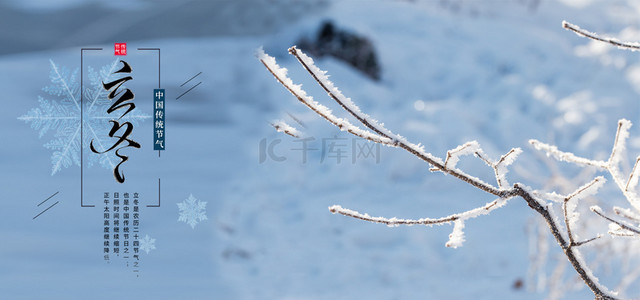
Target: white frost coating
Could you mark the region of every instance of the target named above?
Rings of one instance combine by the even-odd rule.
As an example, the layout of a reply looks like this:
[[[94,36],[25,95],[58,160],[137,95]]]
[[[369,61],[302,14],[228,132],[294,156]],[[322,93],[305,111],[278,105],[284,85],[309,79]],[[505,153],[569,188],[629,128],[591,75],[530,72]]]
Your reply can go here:
[[[618,123],[618,128],[610,157],[608,161],[608,170],[618,186],[630,203],[638,209],[638,197],[636,193],[628,189],[628,179],[625,183],[624,177],[620,170],[620,163],[623,161],[626,148],[626,141],[629,136],[629,130],[632,125],[631,122],[625,119],[621,119]]]
[[[606,181],[605,177],[599,176],[592,181],[584,185],[579,188],[574,192],[566,197],[566,205],[565,203],[566,211],[566,217],[570,227],[574,229],[579,219],[580,214],[576,211],[577,205],[579,200],[595,194],[597,193],[598,189],[602,187]],[[572,232],[574,236],[577,237],[576,233]]]
[[[536,201],[542,205],[548,212],[551,218],[551,220],[554,224],[555,228],[561,228],[559,220],[553,209],[553,204],[552,202],[548,203],[545,203],[540,201],[536,199]],[[568,238],[563,231],[559,231],[558,233],[562,236],[565,241],[566,241],[570,240]]]
[[[596,206],[593,206],[589,208],[597,214],[607,220],[617,225],[622,228],[625,232],[619,232],[613,231],[613,233],[609,232],[610,234],[624,236],[628,236],[627,233],[636,234],[640,234],[640,228],[637,227],[624,221],[621,221],[615,220],[603,214],[603,213],[600,207]]]
[[[629,190],[633,191],[637,187],[640,177],[640,169],[638,165],[640,161],[640,155],[637,159],[631,174],[630,174],[627,185],[625,188],[625,191],[629,191]]]
[[[618,293],[609,291],[607,288],[599,283],[599,279],[594,275],[592,271],[587,265],[582,256],[581,252],[575,247],[571,248],[575,258],[579,265],[581,265],[586,275],[597,287],[605,295],[614,298],[618,295],[616,294]]]
[[[474,182],[478,183],[487,187],[498,190],[497,188],[490,184],[484,181],[479,178],[466,173],[460,169],[458,168],[450,168],[447,170],[450,170],[459,174],[460,174]],[[438,162],[441,163],[441,161],[438,157]]]
[[[500,189],[496,189],[474,177],[468,175],[455,167],[461,156],[476,153],[480,156],[480,149],[475,141],[454,149],[448,153],[446,162],[441,165],[441,160],[424,151],[423,146],[410,143],[400,136],[392,133],[365,114],[348,98],[339,91],[328,78],[325,72],[315,66],[312,59],[292,47],[290,51],[338,104],[369,129],[379,138],[387,138],[391,143],[387,145],[400,147],[406,150],[437,168],[489,193],[503,197],[518,195],[523,197],[533,209],[542,214],[549,224],[553,233],[578,272],[596,295],[600,295],[602,290],[608,292],[605,288],[594,288],[596,280],[583,262],[577,263],[573,259],[571,254],[579,252],[571,248],[588,242],[594,239],[574,244],[569,230],[569,237],[571,244],[566,243],[566,235],[559,231],[562,226],[555,215],[551,203],[547,203],[541,198],[527,194],[528,187],[523,189],[517,184],[513,189],[502,189],[502,182],[506,182],[507,168],[521,152],[521,149],[513,149],[497,162],[486,160],[495,170]],[[503,205],[507,199],[501,198],[486,206],[440,219],[429,219],[411,220],[395,218],[372,217],[367,214],[362,214],[336,205],[328,208],[333,212],[372,222],[381,223],[391,226],[420,224],[431,225],[455,222],[447,247],[457,247],[462,245],[464,241],[464,220],[485,214],[494,209]],[[315,102],[305,94],[300,93],[303,97],[299,96],[300,86],[293,86],[291,82],[283,80],[279,76],[280,72],[272,72],[276,78],[295,95],[302,102],[329,121],[344,130],[339,120],[331,115],[329,110]],[[608,162],[603,162],[581,158],[569,153],[559,151],[556,147],[542,144],[537,141],[531,141],[538,149],[545,148],[548,154],[571,162],[596,166],[606,169],[610,168]],[[575,202],[589,194],[595,193],[604,178],[598,178],[593,182],[574,193],[564,202],[566,206],[569,199],[574,198],[573,207],[565,208],[565,212],[569,211],[572,218],[577,219],[575,212]],[[263,61],[268,68],[274,68]],[[567,230],[570,222],[567,217]],[[588,275],[582,272],[586,271]]]
[[[504,165],[507,166],[511,165],[522,152],[522,149],[518,147],[519,148],[513,148],[510,152],[503,156],[503,157],[499,163]]]
[[[316,102],[302,90],[300,85],[294,85],[291,79],[286,76],[286,69],[279,67],[274,58],[264,53],[262,49],[257,50],[256,55],[260,60],[271,72],[281,84],[282,84],[295,96],[308,107],[331,123],[340,128],[358,136],[389,146],[397,147],[401,146],[414,154],[426,160],[431,164],[437,164],[441,167],[444,167],[441,159],[425,151],[423,147],[410,142],[403,137],[386,129],[382,123],[378,124],[376,120],[371,119],[368,115],[363,114],[355,104],[342,95],[328,79],[325,72],[314,66],[312,59],[305,55],[293,46],[289,51],[300,59],[312,75],[316,77],[321,84],[325,84],[331,94],[336,93],[337,102],[344,101],[344,105],[351,114],[357,117],[365,126],[367,122],[373,130],[382,134],[380,135],[364,130],[352,125],[346,120],[333,116],[328,108]],[[449,173],[456,173],[457,176],[465,178],[477,185],[483,186],[483,189],[497,190],[497,188],[477,178],[466,173],[459,169],[454,168],[447,171]]]
[[[377,135],[353,125],[345,119],[339,118],[333,115],[331,110],[325,106],[318,103],[301,88],[301,85],[294,84],[292,80],[287,77],[287,69],[279,66],[274,57],[270,56],[264,52],[262,48],[259,48],[256,52],[256,57],[269,69],[279,82],[285,86],[288,90],[302,102],[311,109],[342,130],[346,131],[367,139],[384,144],[391,144],[391,139]]]
[[[276,130],[276,131],[281,132],[288,134],[297,138],[301,136],[301,132],[295,128],[291,126],[284,121],[282,120],[276,120],[271,123],[272,125]]]
[[[400,225],[406,225],[410,226],[415,225],[424,225],[428,226],[439,225],[445,224],[454,221],[457,217],[456,215],[452,215],[447,217],[436,219],[427,218],[415,219],[404,219],[393,217],[394,218],[377,217],[373,217],[366,213],[361,213],[357,211],[341,207],[340,205],[334,205],[329,207],[330,211],[335,214],[336,213],[351,217],[358,219],[367,221],[377,223],[385,224],[390,227],[396,227]]]
[[[613,38],[605,38],[598,35],[592,32],[583,29],[576,25],[570,23],[564,20],[562,23],[563,28],[569,29],[575,33],[579,36],[584,37],[614,45],[621,49],[636,51],[640,50],[640,43],[634,42],[622,42],[617,39]]]
[[[594,206],[590,206],[590,210],[597,213],[602,213],[602,209],[597,205],[592,205]]]
[[[443,224],[458,220],[468,220],[483,215],[487,215],[492,211],[505,205],[510,198],[499,198],[491,202],[487,203],[483,206],[460,213],[450,215],[446,217],[435,219],[430,218],[412,219],[389,218],[379,217],[372,217],[364,212],[364,214],[353,210],[344,208],[339,205],[334,205],[328,208],[333,213],[337,213],[372,222],[386,224],[390,226],[407,225],[425,225],[430,226],[436,224]]]
[[[624,229],[619,225],[615,223],[609,223],[608,227],[608,231],[607,233],[613,236],[624,237],[632,237],[636,235],[632,232]]]
[[[506,174],[508,173],[508,166],[511,165],[522,152],[522,148],[514,148],[503,156],[501,158],[496,164],[494,168],[499,187],[502,188],[509,185],[509,184],[506,178]]]
[[[573,153],[560,151],[556,146],[546,144],[534,139],[528,141],[537,150],[546,152],[547,156],[552,156],[558,160],[568,162],[584,165],[594,166],[605,169],[607,168],[607,162],[601,161],[592,160],[576,156]]]
[[[463,229],[464,229],[465,225],[463,220],[458,220],[454,222],[454,227],[452,232],[449,236],[449,240],[445,245],[446,247],[450,247],[455,248],[462,246],[465,240]]]
[[[549,192],[542,192],[537,190],[533,192],[533,196],[534,195],[538,197],[550,200],[555,202],[562,203],[566,197],[566,196],[559,194],[555,192],[547,193]]]
[[[384,224],[390,227],[396,227],[400,225],[423,225],[428,226],[439,225],[454,222],[454,233],[456,233],[455,226],[462,226],[459,229],[462,239],[454,239],[454,241],[459,241],[459,243],[452,244],[454,248],[462,245],[462,241],[464,241],[463,235],[461,231],[465,224],[457,225],[460,222],[480,216],[489,214],[492,211],[505,205],[510,198],[499,198],[491,202],[487,203],[483,206],[460,213],[437,219],[426,218],[418,219],[408,219],[377,217],[373,217],[368,214],[359,212],[349,209],[344,208],[339,205],[330,206],[329,209],[332,213],[337,213],[346,216],[366,221]],[[450,247],[448,242],[446,247]]]
[[[615,140],[611,155],[608,161],[611,168],[618,169],[618,166],[622,161],[624,159],[623,154],[626,147],[626,141],[629,136],[629,130],[632,125],[631,121],[624,119],[620,119],[618,125],[618,129]]]
[[[385,128],[383,123],[380,123],[366,114],[361,112],[358,106],[353,103],[350,98],[345,97],[342,93],[328,78],[325,71],[321,70],[314,64],[313,59],[308,56],[294,46],[292,48],[300,59],[308,69],[310,73],[318,79],[318,81],[328,89],[330,93],[334,94],[338,102],[341,102],[354,116],[367,122],[373,127],[391,140],[399,142],[405,145],[413,151],[442,165],[443,163],[441,159],[425,151],[423,147],[410,142],[400,135],[396,134]],[[460,173],[466,175],[468,174],[456,169]],[[384,136],[380,138],[385,138]]]
[[[638,164],[640,163],[640,156],[636,157],[636,162],[633,166],[633,170],[631,170],[631,174],[629,175],[629,179],[627,182],[627,186],[623,189],[626,191],[633,191],[638,185],[638,179],[640,179],[640,168],[638,168]]]
[[[619,166],[623,160],[626,147],[626,141],[629,136],[629,130],[632,124],[629,120],[621,119],[618,123],[618,128],[611,155],[608,162],[608,170],[617,185],[627,200],[635,209],[640,211],[640,198],[634,189],[629,188],[633,181],[638,180],[633,178],[637,168],[630,174],[629,179],[625,181],[624,177],[620,171]]]
[[[473,154],[478,151],[482,151],[477,141],[473,140],[475,141],[468,142],[453,149],[447,152],[447,157],[445,161],[445,168],[456,168],[456,166],[459,161],[461,156],[469,155]]]
[[[607,170],[611,175],[614,181],[627,200],[636,210],[640,211],[640,197],[633,187],[637,185],[640,174],[639,168],[637,167],[638,161],[628,179],[625,179],[619,169],[619,165],[623,159],[626,141],[629,136],[629,130],[632,125],[631,121],[622,118],[618,123],[618,129],[610,157],[607,161],[597,161],[575,156],[574,154],[567,152],[563,152],[559,150],[554,146],[542,143],[536,140],[529,141],[537,150],[541,150],[546,152],[548,156],[553,155],[557,160],[569,162],[581,165],[593,166]]]
[[[570,228],[576,228],[577,223],[579,219],[580,213],[576,212],[577,205],[577,201],[567,201],[565,206],[566,208],[566,217]],[[570,233],[575,237],[573,238],[578,238],[578,236],[576,232],[574,232]]]
[[[485,215],[489,214],[491,211],[501,207],[505,205],[510,198],[499,198],[481,207],[477,208],[458,214],[462,220],[465,220],[478,217],[478,216]]]
[[[330,95],[333,94],[338,100],[341,103],[349,110],[358,117],[365,120],[374,127],[379,130],[384,134],[390,137],[394,134],[383,126],[383,124],[372,118],[368,115],[362,112],[358,106],[348,97],[344,96],[342,92],[330,81],[326,71],[322,70],[315,65],[313,59],[301,51],[295,46],[291,47],[294,49],[299,57],[309,69],[309,70],[317,79],[321,84],[329,90]]]
[[[593,180],[577,189],[576,191],[566,197],[569,199],[579,200],[597,193],[598,189],[602,187],[606,183],[606,179],[602,176],[598,176]]]
[[[640,223],[640,215],[639,215],[630,209],[626,208],[622,208],[615,206],[614,205],[613,209],[616,214],[624,217],[636,223]]]

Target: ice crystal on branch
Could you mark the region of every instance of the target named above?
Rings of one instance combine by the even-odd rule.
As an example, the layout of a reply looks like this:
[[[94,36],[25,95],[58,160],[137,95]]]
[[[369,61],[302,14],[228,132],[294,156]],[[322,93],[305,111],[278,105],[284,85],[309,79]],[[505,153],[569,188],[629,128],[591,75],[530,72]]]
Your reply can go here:
[[[104,66],[98,71],[88,66],[88,82],[84,85],[83,98],[81,102],[79,70],[70,71],[67,67],[60,67],[50,60],[51,69],[50,74],[51,85],[42,88],[51,98],[38,96],[39,106],[30,110],[24,115],[17,118],[30,124],[33,129],[38,131],[40,139],[51,131],[53,135],[43,146],[52,151],[51,161],[52,165],[52,175],[75,164],[80,167],[80,151],[88,146],[92,139],[100,152],[106,150],[108,133],[111,129],[109,121],[113,118],[107,114],[107,110],[111,103],[101,83],[111,81],[119,60]],[[89,166],[98,163],[107,169],[113,169],[120,159],[116,157],[114,152],[109,152],[102,154],[87,152],[86,159]],[[131,122],[134,126],[151,116],[142,113],[139,108],[122,117],[122,121]],[[81,142],[81,103],[82,101],[83,122],[82,126],[83,133]]]
[[[190,196],[182,202],[177,204],[179,211],[179,216],[178,220],[186,223],[194,229],[197,224],[202,221],[207,220],[206,211],[206,206],[207,202],[200,201],[191,194]]]

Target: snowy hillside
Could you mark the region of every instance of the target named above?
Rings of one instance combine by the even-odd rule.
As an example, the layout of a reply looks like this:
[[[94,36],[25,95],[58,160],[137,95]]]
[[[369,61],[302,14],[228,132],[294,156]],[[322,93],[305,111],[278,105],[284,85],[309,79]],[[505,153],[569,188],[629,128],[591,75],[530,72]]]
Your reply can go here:
[[[29,45],[17,45],[0,58],[4,109],[0,110],[0,154],[0,240],[0,298],[15,299],[112,299],[116,298],[185,299],[498,299],[543,299],[555,290],[554,281],[563,283],[567,290],[562,299],[589,299],[593,294],[580,282],[537,215],[519,197],[489,215],[466,221],[464,246],[454,249],[445,247],[453,226],[391,228],[329,213],[328,206],[339,205],[375,216],[406,218],[441,217],[483,205],[495,199],[442,173],[429,173],[429,166],[403,151],[362,141],[338,130],[299,103],[253,56],[260,46],[289,71],[290,78],[340,117],[347,117],[286,50],[305,36],[313,35],[324,20],[372,40],[381,66],[381,81],[374,81],[341,61],[330,57],[315,58],[318,67],[328,71],[331,80],[366,113],[438,157],[468,141],[477,140],[488,155],[496,159],[515,146],[524,150],[507,175],[509,182],[566,193],[563,189],[581,187],[585,173],[568,164],[551,162],[526,142],[533,138],[585,157],[608,158],[619,118],[634,122],[627,152],[633,158],[640,152],[639,54],[586,40],[560,27],[564,19],[592,31],[628,41],[640,41],[639,5],[636,1],[586,0],[496,1],[327,1],[283,12],[284,1],[213,2],[229,8],[226,14],[216,12],[210,23],[222,27],[241,11],[245,22],[229,24],[228,29],[200,34],[128,35],[116,30],[101,38],[88,29],[73,32],[73,45],[46,47],[46,38],[28,52]],[[97,207],[80,208],[79,167],[72,162],[52,175],[52,151],[42,145],[58,138],[53,129],[42,137],[22,117],[39,106],[38,97],[64,102],[65,92],[55,96],[42,89],[52,83],[52,63],[71,72],[79,66],[79,46],[97,46],[110,50],[120,37],[127,41],[134,78],[129,84],[141,113],[152,116],[151,93],[157,86],[156,56],[134,52],[137,47],[162,48],[161,86],[167,91],[167,150],[159,157],[151,148],[152,121],[141,120],[132,135],[143,147],[128,152],[131,159],[124,164],[127,184],[117,185],[109,167],[84,166],[84,201]],[[118,191],[139,192],[142,198],[140,234],[155,239],[155,250],[141,252],[139,277],[119,258],[103,261],[103,193]],[[585,248],[586,257],[603,283],[615,290],[621,282],[618,270],[629,272],[638,266],[638,253],[633,243],[623,249]],[[493,180],[493,171],[476,159],[463,158],[457,166],[487,182]],[[305,141],[275,131],[269,122],[280,119],[304,131]],[[608,208],[627,203],[609,182],[599,196]],[[93,0],[78,4],[68,1],[57,10],[106,9]],[[110,52],[85,58],[95,70],[115,60]],[[607,234],[607,223],[595,217],[583,232]],[[34,219],[46,207],[37,205],[57,191],[56,206]],[[177,5],[176,18],[193,16],[193,10]],[[640,297],[637,281],[633,281],[624,296]],[[161,207],[146,207],[158,198],[158,178],[162,178]],[[1,4],[16,10],[28,9],[12,1]],[[557,178],[553,165],[564,171],[565,182]],[[198,82],[203,83],[178,100],[178,96]],[[3,46],[12,40],[0,32]],[[180,85],[200,71],[196,81]],[[335,147],[341,147],[344,156],[336,157]],[[629,260],[612,256],[624,252]]]

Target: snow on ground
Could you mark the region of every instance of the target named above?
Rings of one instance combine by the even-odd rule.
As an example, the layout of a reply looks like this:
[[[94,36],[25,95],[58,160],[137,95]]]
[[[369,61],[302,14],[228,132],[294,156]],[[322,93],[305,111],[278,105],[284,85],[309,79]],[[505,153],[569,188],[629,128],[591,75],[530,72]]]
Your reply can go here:
[[[321,69],[328,70],[332,81],[370,115],[438,157],[468,140],[477,140],[494,159],[516,146],[524,149],[507,178],[540,188],[545,180],[530,181],[531,174],[549,175],[526,140],[535,138],[587,157],[607,157],[618,119],[638,120],[637,77],[640,62],[638,55],[591,43],[561,28],[564,18],[589,30],[630,40],[640,40],[637,7],[632,1],[585,1],[581,7],[565,1],[542,1],[534,12],[518,1],[458,1],[458,9],[431,1],[338,1],[272,34],[132,41],[128,47],[161,47],[163,63],[162,80],[167,92],[167,150],[160,159],[149,148],[151,122],[136,127],[134,137],[143,142],[143,149],[133,151],[126,165],[127,184],[118,187],[107,170],[97,167],[85,169],[85,198],[96,203],[104,192],[124,188],[140,192],[147,202],[155,201],[158,177],[162,178],[162,208],[142,208],[142,233],[155,239],[155,249],[143,254],[139,279],[117,259],[106,265],[101,255],[101,209],[79,208],[78,168],[68,168],[50,177],[50,155],[35,131],[17,118],[36,106],[41,87],[49,84],[49,59],[72,68],[78,66],[77,48],[0,56],[4,107],[0,112],[1,137],[0,210],[0,294],[7,298],[104,299],[141,297],[163,299],[418,299],[540,299],[545,293],[512,288],[517,280],[526,280],[529,257],[525,227],[534,214],[519,198],[491,214],[465,223],[465,245],[457,250],[444,247],[453,226],[389,228],[330,214],[327,207],[336,204],[375,216],[407,218],[440,217],[482,205],[494,199],[447,176],[428,172],[428,166],[398,149],[379,147],[379,162],[371,158],[351,162],[353,145],[363,145],[310,112],[282,88],[252,55],[262,45],[315,99],[333,108],[336,114],[344,115],[285,50],[302,34],[312,32],[322,20],[331,19],[338,25],[369,36],[377,47],[383,71],[382,82],[373,82],[334,58],[315,59]],[[149,101],[156,84],[155,67],[145,56],[130,56],[136,71],[132,84],[138,103]],[[280,118],[301,129],[286,113],[303,121],[310,149],[303,163],[301,142],[273,130],[268,122]],[[178,205],[191,195],[206,203],[207,218],[193,227],[178,221]],[[463,159],[458,166],[488,182],[493,172],[472,159]],[[185,90],[180,84],[201,70],[203,84],[179,101],[174,98]],[[35,205],[58,190],[59,205],[33,221],[40,209]],[[321,150],[331,143],[343,144],[349,157],[340,163]],[[631,154],[640,148],[637,128],[631,129]],[[573,300],[590,297],[587,288],[566,295]],[[276,161],[264,151],[269,144],[284,161]],[[615,287],[615,277],[597,273],[605,284]],[[139,106],[149,114],[151,107]]]

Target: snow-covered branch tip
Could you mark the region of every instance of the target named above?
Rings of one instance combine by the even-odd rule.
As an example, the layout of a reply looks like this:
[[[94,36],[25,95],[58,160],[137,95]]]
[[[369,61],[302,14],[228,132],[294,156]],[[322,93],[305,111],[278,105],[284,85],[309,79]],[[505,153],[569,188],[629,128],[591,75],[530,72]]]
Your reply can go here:
[[[365,130],[353,125],[347,120],[334,116],[331,110],[325,106],[318,103],[301,88],[301,85],[294,84],[292,80],[287,76],[288,70],[279,66],[276,62],[275,58],[268,55],[261,49],[257,49],[256,56],[275,78],[282,85],[301,102],[310,109],[341,130],[346,131],[357,136],[368,140],[387,145],[393,145],[392,141],[388,138],[380,136],[369,131]]]
[[[313,59],[311,58],[301,51],[295,46],[288,49],[288,50],[311,75],[316,81],[328,94],[336,102],[346,111],[360,122],[366,127],[383,137],[390,138],[394,134],[366,114],[362,112],[358,106],[353,103],[351,99],[343,95],[343,93],[331,82],[326,74],[327,72],[320,69],[315,65]]]
[[[625,218],[635,223],[639,223],[640,225],[640,215],[634,212],[627,208],[622,208],[615,206],[614,206],[613,210],[615,214]]]
[[[576,164],[580,165],[593,166],[604,169],[608,168],[608,163],[604,161],[586,159],[575,155],[573,153],[560,151],[557,147],[552,145],[546,144],[534,139],[529,140],[529,142],[536,150],[543,151],[545,152],[547,156],[552,156],[557,160]]]
[[[507,167],[513,163],[522,150],[514,147],[497,161],[488,159],[476,141],[469,142],[447,152],[445,160],[426,152],[422,146],[410,142],[403,137],[392,132],[363,112],[331,82],[325,72],[316,67],[312,59],[294,46],[289,49],[289,53],[293,55],[303,67],[340,107],[364,126],[364,129],[352,124],[348,120],[336,117],[329,109],[317,102],[287,76],[287,69],[280,67],[273,58],[260,49],[255,55],[275,78],[281,84],[303,104],[336,127],[362,138],[378,143],[403,149],[429,165],[432,171],[438,171],[452,176],[483,191],[498,197],[498,199],[471,210],[440,218],[407,219],[375,217],[335,205],[328,208],[331,212],[370,222],[385,224],[389,226],[410,225],[424,225],[429,226],[454,222],[454,227],[446,247],[460,247],[464,241],[464,226],[467,219],[488,214],[492,211],[505,205],[508,200],[517,196],[525,200],[530,207],[544,218],[557,242],[563,249],[568,260],[588,287],[592,290],[597,299],[615,299],[615,295],[601,285],[586,264],[576,246],[582,245],[596,238],[576,243],[574,234],[569,234],[570,242],[562,232],[562,226],[557,219],[550,203],[546,203],[536,192],[522,184],[517,183],[510,187],[506,179]],[[455,167],[461,157],[472,153],[492,168],[496,176],[498,188]],[[606,162],[589,160],[577,157],[573,154],[561,152],[555,146],[551,146],[535,141],[531,141],[535,146],[561,159],[604,168],[610,165]],[[599,187],[604,178],[598,178],[569,196],[566,202],[570,205]],[[569,209],[565,208],[571,216],[567,215],[569,227],[575,214]]]
[[[610,225],[610,229],[609,233],[613,235],[620,236],[635,236],[640,235],[640,228],[639,228],[624,221],[616,220],[604,214],[603,210],[598,206],[591,206],[589,209],[601,217],[611,222],[614,226],[613,229]]]
[[[640,50],[640,43],[634,42],[622,42],[614,38],[605,38],[598,35],[592,32],[583,29],[576,25],[570,23],[564,20],[562,23],[563,28],[572,31],[581,37],[585,37],[594,40],[610,44],[616,46],[621,49],[631,50],[632,51],[636,51]]]
[[[277,120],[270,123],[276,130],[276,131],[284,133],[295,138],[300,138],[301,136],[301,132],[297,129],[289,125],[285,122],[281,120]]]
[[[624,119],[618,120],[618,125],[613,147],[610,157],[608,161],[609,167],[617,168],[624,158],[623,153],[626,148],[626,142],[629,137],[629,131],[632,125],[631,121]]]
[[[638,168],[638,164],[640,161],[640,156],[636,158],[636,161],[627,181],[627,183],[624,190],[627,191],[632,190],[638,185],[639,177],[640,179],[640,174],[637,174],[640,172],[640,168]]]

